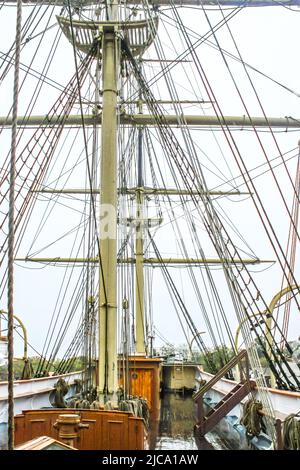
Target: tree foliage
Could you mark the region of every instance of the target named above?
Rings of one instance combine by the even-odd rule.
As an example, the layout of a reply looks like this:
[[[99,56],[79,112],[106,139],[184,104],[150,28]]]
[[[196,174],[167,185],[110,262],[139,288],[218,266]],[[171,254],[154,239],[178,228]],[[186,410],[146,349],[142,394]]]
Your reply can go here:
[[[15,380],[21,379],[24,366],[24,360],[21,358],[15,358],[14,361],[14,376]],[[53,364],[49,364],[47,360],[45,363],[45,370],[49,371],[49,375],[57,374],[58,366],[62,364],[60,359],[56,359]],[[79,371],[83,369],[83,357],[78,357],[74,359],[70,372]],[[29,358],[34,372],[37,370],[40,359],[40,356],[34,356]],[[0,368],[0,380],[7,380],[8,373],[7,369],[7,365],[2,365]]]

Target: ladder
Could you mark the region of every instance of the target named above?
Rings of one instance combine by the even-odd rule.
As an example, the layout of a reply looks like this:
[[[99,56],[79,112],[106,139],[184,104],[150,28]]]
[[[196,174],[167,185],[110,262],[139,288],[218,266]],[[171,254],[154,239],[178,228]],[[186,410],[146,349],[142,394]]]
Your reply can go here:
[[[253,390],[256,385],[255,381],[249,379],[249,365],[247,353],[244,349],[238,355],[233,358],[207,383],[202,387],[200,389],[193,397],[197,407],[197,423],[195,426],[195,437],[202,438],[218,424],[222,418],[223,418]],[[242,379],[240,383],[236,384],[231,391],[226,394],[206,415],[204,411],[204,394],[208,392],[228,371],[238,364],[241,370],[242,359],[243,361],[244,359],[246,372],[243,379],[243,372],[241,375]]]

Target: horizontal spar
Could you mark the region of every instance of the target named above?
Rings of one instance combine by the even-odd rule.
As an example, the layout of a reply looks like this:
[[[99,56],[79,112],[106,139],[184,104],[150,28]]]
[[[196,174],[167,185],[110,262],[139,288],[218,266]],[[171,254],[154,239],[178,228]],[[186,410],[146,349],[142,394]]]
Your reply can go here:
[[[209,264],[213,265],[220,264],[251,264],[270,263],[274,263],[274,260],[245,259],[240,260],[238,259],[225,259],[209,258],[205,259],[181,258],[164,258],[160,259],[154,258],[144,258],[143,263],[146,265],[194,265]],[[31,262],[44,263],[80,263],[78,264],[87,263],[99,263],[99,257],[89,258],[69,258],[55,257],[49,258],[35,257],[33,258],[15,258],[15,261]],[[119,259],[118,262],[120,264],[135,264],[135,258],[129,258],[125,259]]]
[[[274,117],[270,117],[266,119],[263,117],[253,117],[249,118],[245,116],[225,116],[222,118],[215,116],[191,115],[184,115],[180,116],[174,115],[164,115],[161,120],[162,125],[165,123],[172,126],[180,127],[185,125],[189,126],[198,127],[208,126],[213,127],[227,127],[225,126],[242,128],[261,127],[300,128],[300,120],[295,118],[289,117],[280,118]],[[125,124],[130,123],[138,125],[151,125],[149,126],[157,125],[157,120],[154,116],[145,114],[137,114],[135,115],[127,115],[121,116],[121,123]]]
[[[172,0],[172,4],[176,6],[197,6],[202,7],[202,5],[217,6],[215,7],[224,6],[258,7],[267,6],[276,6],[280,5],[291,6],[300,6],[300,0],[281,0],[277,2],[273,0],[249,0],[245,1],[239,0]],[[64,6],[66,5],[65,0],[23,0],[23,4],[32,4]],[[98,5],[105,2],[104,1],[90,0],[70,0],[70,5],[74,7],[92,5]],[[170,0],[149,0],[149,5],[160,6],[170,6]],[[126,5],[142,5],[144,4],[143,0],[126,0]],[[3,4],[16,4],[18,0],[4,0]]]
[[[236,127],[240,128],[263,127],[278,127],[287,129],[290,128],[300,128],[300,118],[286,117],[281,118],[275,117],[270,117],[266,119],[263,117],[252,117],[251,119],[245,116],[226,116],[222,119],[215,116],[191,115],[184,115],[180,116],[174,115],[164,115],[158,122],[163,125],[166,124],[177,127],[184,125],[196,127],[210,126],[211,127]],[[45,126],[57,126],[63,123],[67,126],[82,126],[82,119],[80,115],[71,115],[66,118],[54,116],[50,117],[44,116],[18,117],[18,126],[22,127]],[[157,126],[157,121],[153,115],[145,114],[120,114],[120,123],[124,125]],[[101,116],[85,115],[84,122],[86,126],[91,126],[97,124],[101,125]],[[0,117],[0,126],[6,127],[10,127],[12,122],[10,118],[4,117]]]
[[[223,191],[209,190],[209,191],[181,189],[165,188],[121,188],[117,190],[119,194],[130,194],[134,195],[138,192],[142,192],[144,194],[148,196],[153,195],[168,195],[173,196],[181,195],[185,196],[208,195],[212,196],[241,195],[247,195],[252,194],[248,192],[236,191]],[[75,188],[63,189],[47,189],[33,190],[32,192],[36,193],[57,194],[70,194],[79,195],[100,194],[100,189],[93,189],[91,190]]]

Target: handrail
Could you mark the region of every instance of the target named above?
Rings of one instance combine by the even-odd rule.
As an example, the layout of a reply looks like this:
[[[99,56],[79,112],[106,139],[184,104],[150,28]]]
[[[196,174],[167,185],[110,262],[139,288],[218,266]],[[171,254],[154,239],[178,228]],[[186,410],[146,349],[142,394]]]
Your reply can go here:
[[[27,360],[28,358],[28,346],[27,335],[27,331],[25,326],[21,319],[15,315],[13,315],[13,317],[19,324],[23,332],[24,348],[23,359]],[[0,315],[8,315],[8,312],[3,310],[0,310]]]
[[[202,396],[214,385],[231,369],[236,365],[245,357],[247,358],[247,352],[246,350],[242,350],[225,365],[211,380],[202,387],[200,389],[192,398],[196,401]]]

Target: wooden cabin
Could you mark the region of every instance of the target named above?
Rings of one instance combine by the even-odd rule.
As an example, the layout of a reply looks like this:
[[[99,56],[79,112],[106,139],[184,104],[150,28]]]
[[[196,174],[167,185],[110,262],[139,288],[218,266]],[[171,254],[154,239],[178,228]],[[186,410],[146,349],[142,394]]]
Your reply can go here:
[[[161,358],[147,358],[143,356],[130,356],[128,360],[129,376],[129,394],[135,396],[143,397],[147,399],[150,411],[160,410],[160,390],[162,378],[161,373]],[[120,359],[119,363],[120,371],[120,380],[119,382],[122,387],[125,387],[126,380],[125,375],[126,371],[125,370],[126,366]]]
[[[128,412],[115,410],[68,409],[54,408],[52,409],[26,410],[15,417],[15,445],[18,446],[28,441],[42,436],[46,436],[72,446],[80,450],[144,450],[147,436],[143,419],[135,416]],[[120,386],[125,386],[125,376],[129,386],[129,394],[146,398],[152,415],[155,416],[160,407],[161,362],[160,358],[146,358],[142,356],[133,356],[128,359],[127,367],[119,360],[120,374]],[[64,434],[58,429],[57,424],[61,416],[69,417],[73,423],[73,429]],[[73,435],[72,439],[63,437]]]
[[[27,410],[15,417],[15,445],[17,446],[38,437],[47,436],[56,440],[70,445],[70,439],[73,441],[74,447],[80,450],[143,450],[145,447],[145,441],[146,437],[143,419],[132,416],[129,412],[99,410],[77,410],[46,409],[42,410]],[[60,416],[79,417],[77,426],[71,428],[69,433],[64,433],[62,438],[61,431],[57,425]],[[64,412],[69,414],[63,416]]]

